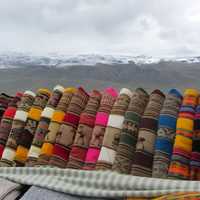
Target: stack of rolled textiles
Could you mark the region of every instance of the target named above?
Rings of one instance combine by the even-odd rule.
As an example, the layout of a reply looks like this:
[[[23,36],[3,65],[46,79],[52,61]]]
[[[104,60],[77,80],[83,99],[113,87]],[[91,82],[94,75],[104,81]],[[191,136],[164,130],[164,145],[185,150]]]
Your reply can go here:
[[[23,130],[27,119],[28,113],[34,101],[35,97],[35,93],[34,93],[31,91],[25,91],[22,97],[19,105],[13,120],[12,127],[9,135],[8,138],[5,149],[4,149],[0,163],[0,166],[12,166],[16,164],[13,162],[18,144],[20,136]]]
[[[171,89],[165,99],[163,107],[160,114],[158,126],[157,136],[155,144],[155,148],[153,166],[152,176],[154,177],[161,178],[167,178],[170,161],[173,148],[173,146],[176,130],[176,123],[179,110],[182,100],[182,95],[175,89]]]
[[[151,177],[152,175],[153,153],[154,155],[154,145],[156,137],[158,122],[159,115],[162,108],[165,97],[165,95],[159,90],[154,90],[151,94],[150,96],[149,103],[148,103],[141,120],[138,136],[138,140],[136,146],[136,153],[135,151],[131,172],[132,175],[140,176],[144,176]]]
[[[91,141],[90,141],[83,169],[90,170],[91,170],[95,169],[96,163],[98,159],[100,152],[105,131],[107,125],[110,112],[116,99],[118,94],[116,90],[113,88],[107,88],[102,92],[102,96],[100,104],[96,117],[95,122],[95,126],[92,133]]]
[[[2,118],[0,126],[0,157],[2,156],[4,148],[6,144],[10,131],[12,127],[12,123],[17,109],[17,107],[20,101],[23,94],[19,92],[17,92],[14,98],[9,102],[8,107],[5,111]]]
[[[183,101],[180,110],[176,126],[176,135],[174,144],[173,148],[173,152],[168,173],[168,177],[173,178],[184,179],[188,179],[190,174],[190,160],[192,149],[192,140],[194,123],[195,109],[195,108],[197,104],[198,91],[193,89],[189,89],[185,90]]]
[[[81,113],[78,127],[76,133],[69,157],[69,162],[68,160],[67,167],[69,168],[80,169],[83,167],[90,141],[95,122],[96,114],[100,104],[101,96],[100,92],[96,90],[93,90],[91,94],[87,104],[83,112]]]
[[[42,112],[40,121],[35,132],[35,133],[30,150],[29,149],[28,157],[26,162],[26,166],[34,166],[36,163],[37,165],[37,160],[40,154],[41,148],[48,130],[51,119],[54,113],[55,109],[59,102],[62,96],[64,88],[62,86],[58,85],[55,87],[54,88],[52,94],[48,101],[46,106]]]
[[[63,120],[68,107],[73,95],[76,91],[76,89],[74,88],[68,88],[64,89],[63,87],[64,93],[57,105],[55,112],[54,112],[49,125],[48,132],[45,137],[42,141],[42,147],[38,158],[37,165],[48,165],[50,159],[54,152],[54,145],[56,142],[56,137],[59,131],[61,124]]]
[[[139,88],[133,93],[133,94],[131,98],[129,106],[125,114],[125,119],[123,123],[122,134],[121,132],[119,143],[115,160],[112,169],[117,172],[122,173],[129,174],[131,169],[131,166],[133,161],[136,144],[137,143],[138,131],[141,118],[144,112],[144,110],[147,104],[149,99],[149,95],[143,89]]]
[[[43,144],[41,151],[41,153],[38,159],[38,165],[49,165],[50,157],[54,154],[60,155],[62,152],[65,156],[65,160],[68,160],[69,152],[70,147],[73,142],[74,137],[79,121],[80,115],[83,109],[84,109],[89,97],[88,95],[83,88],[79,87],[75,92],[68,107],[66,114],[63,113],[63,111],[57,112],[57,114],[52,117],[52,120],[49,126],[49,131],[45,138],[45,142]],[[66,148],[64,149],[62,148],[60,152],[55,152],[59,150],[57,145],[55,150],[54,147],[55,142],[61,144]]]
[[[198,101],[197,106],[195,112],[194,126],[193,139],[192,150],[190,162],[190,180],[200,180],[200,97],[198,97]]]
[[[32,143],[37,126],[41,116],[41,114],[51,94],[51,92],[47,89],[42,88],[37,91],[35,99],[33,104],[28,114],[28,115],[25,127],[24,128],[20,135],[18,145],[15,156],[14,160],[17,166],[24,166],[25,163],[27,159],[29,149]]]
[[[62,121],[63,121],[65,115],[67,111],[69,105],[73,96],[76,91],[76,88],[66,88],[60,101],[57,107],[53,117],[51,118],[54,120],[58,119],[57,115],[58,116],[62,116],[57,122],[60,121],[58,129],[57,133],[58,132]],[[58,144],[56,140],[53,148],[52,155],[50,158],[49,163],[49,165],[56,166],[60,167],[59,163],[62,162],[62,150],[64,147],[59,142]],[[62,112],[62,115],[61,114]]]
[[[0,96],[0,122],[5,111],[8,106],[9,102],[11,101],[13,97],[10,96],[4,93],[1,93]]]
[[[128,89],[125,88],[121,89],[120,93],[112,108],[111,113],[109,117],[107,126],[104,137],[102,146],[98,160],[96,165],[96,169],[104,170],[111,169],[115,159],[117,148],[119,141],[121,131],[124,119],[124,116],[130,102],[131,97],[133,93]]]

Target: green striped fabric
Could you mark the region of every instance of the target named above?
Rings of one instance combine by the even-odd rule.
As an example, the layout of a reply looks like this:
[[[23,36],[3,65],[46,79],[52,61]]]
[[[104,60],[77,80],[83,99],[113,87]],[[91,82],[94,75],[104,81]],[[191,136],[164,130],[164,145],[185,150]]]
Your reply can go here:
[[[64,169],[45,167],[32,168],[30,167],[2,167],[0,170],[0,177],[5,178],[18,183],[38,186],[64,193],[83,196],[94,197],[105,197],[109,198],[128,197],[154,197],[175,192],[186,192],[190,191],[196,192],[200,192],[200,182],[196,181],[167,180],[163,179],[131,176],[129,175],[121,175],[117,173],[108,171],[88,171],[68,169]]]

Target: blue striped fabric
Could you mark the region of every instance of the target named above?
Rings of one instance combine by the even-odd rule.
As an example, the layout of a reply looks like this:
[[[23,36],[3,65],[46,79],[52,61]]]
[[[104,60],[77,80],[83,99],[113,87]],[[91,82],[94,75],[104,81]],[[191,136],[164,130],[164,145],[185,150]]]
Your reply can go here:
[[[172,152],[173,147],[173,143],[176,129],[176,123],[178,114],[182,99],[182,97],[178,90],[174,89],[171,89],[166,97],[164,104],[159,117],[158,127],[159,127],[157,134],[155,145],[155,149],[152,176],[155,177],[159,177],[166,178],[167,176],[168,169]]]

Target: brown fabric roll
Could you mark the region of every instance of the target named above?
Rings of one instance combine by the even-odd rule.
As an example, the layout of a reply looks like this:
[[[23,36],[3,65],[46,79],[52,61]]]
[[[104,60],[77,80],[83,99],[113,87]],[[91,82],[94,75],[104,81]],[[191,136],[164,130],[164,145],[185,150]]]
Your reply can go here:
[[[136,146],[136,151],[134,155],[134,158],[131,170],[131,174],[138,176],[144,176],[151,177],[152,175],[153,153],[154,155],[154,145],[156,137],[157,128],[159,115],[162,108],[164,102],[165,96],[162,92],[158,90],[155,90],[151,93],[150,98],[141,120],[141,124],[139,129],[138,138]]]
[[[129,106],[126,112],[122,130],[119,141],[119,145],[118,145],[116,157],[114,163],[112,167],[113,170],[118,172],[121,173],[129,174],[131,169],[132,161],[133,163],[134,154],[136,146],[138,134],[139,125],[146,106],[148,102],[149,98],[149,96],[143,89],[139,88],[133,93],[133,94],[131,98]]]

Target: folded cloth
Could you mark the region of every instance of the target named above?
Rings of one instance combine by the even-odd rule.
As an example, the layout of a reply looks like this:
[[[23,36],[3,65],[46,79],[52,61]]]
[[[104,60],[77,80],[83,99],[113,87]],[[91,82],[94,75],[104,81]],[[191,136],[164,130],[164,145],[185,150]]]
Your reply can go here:
[[[34,93],[31,91],[25,91],[22,97],[16,112],[14,117],[12,125],[5,148],[4,149],[0,163],[0,166],[11,166],[15,165],[14,160],[15,155],[19,140],[21,134],[25,126],[28,114],[33,103],[35,98],[35,93]]]
[[[183,100],[178,117],[176,127],[176,135],[172,155],[168,172],[168,178],[188,179],[190,175],[190,161],[192,150],[192,142],[193,132],[195,113],[195,108],[197,104],[198,92],[197,90],[191,89],[186,89],[184,93],[184,97]]]
[[[135,151],[136,143],[137,143],[138,131],[141,118],[144,112],[144,111],[149,99],[149,95],[143,89],[139,88],[133,93],[128,108],[125,114],[125,119],[124,119],[122,131],[120,137],[115,160],[113,166],[112,165],[112,170],[122,173],[129,174],[133,160]]]
[[[120,90],[120,93],[114,104],[109,117],[108,122],[103,141],[102,146],[98,160],[96,165],[96,169],[100,170],[104,170],[111,169],[115,159],[117,148],[119,141],[121,131],[124,119],[124,116],[130,102],[131,97],[133,93],[128,89],[124,88]]]
[[[39,156],[37,164],[40,165],[48,165],[51,158],[55,151],[54,146],[56,142],[63,144],[65,148],[61,153],[65,155],[65,160],[68,160],[71,144],[73,143],[74,135],[76,131],[79,121],[81,112],[82,112],[89,98],[89,96],[86,92],[82,87],[79,87],[75,92],[71,100],[66,113],[60,110],[60,111],[53,114],[52,120],[49,126],[48,133],[45,138],[45,140],[42,146],[41,152]]]
[[[166,97],[162,110],[161,109],[158,125],[157,138],[156,136],[155,148],[153,166],[152,176],[155,177],[162,178],[166,178],[168,174],[168,170],[170,162],[170,160],[172,152],[176,129],[176,122],[178,115],[179,109],[182,101],[182,97],[180,93],[175,89],[171,89]]]
[[[100,104],[101,97],[101,93],[97,90],[93,90],[91,93],[87,104],[80,116],[79,124],[76,132],[74,141],[72,145],[68,163],[67,164],[67,168],[81,169],[83,167],[85,159],[86,159],[87,152],[89,145],[89,143],[91,139],[92,133],[95,123],[96,114]]]
[[[0,96],[0,122],[5,111],[8,106],[9,102],[11,101],[13,97],[10,96],[4,93],[1,93]]]
[[[29,151],[28,156],[26,163],[26,166],[34,166],[37,162],[37,160],[39,156],[44,139],[48,131],[49,125],[51,121],[51,119],[54,113],[55,109],[58,105],[60,101],[61,97],[63,98],[65,97],[64,95],[62,96],[63,92],[64,88],[62,86],[58,85],[54,87],[52,94],[48,101],[46,106],[42,112],[40,122],[39,122],[33,139],[32,144]]]
[[[154,154],[154,144],[155,142],[158,125],[158,121],[160,113],[161,110],[164,102],[165,96],[160,90],[154,90],[151,94],[147,105],[141,120],[136,147],[136,150],[134,156],[133,163],[131,169],[131,174],[133,175],[142,176],[146,176],[151,177],[152,175],[153,156]]]
[[[21,98],[23,94],[19,92],[18,91],[13,99],[12,99],[8,105],[8,106],[3,115],[0,125],[0,159],[2,156],[2,154],[8,138],[10,131],[12,127],[12,123],[18,106],[20,102]]]
[[[21,195],[23,186],[17,183],[9,181],[9,180],[4,179],[0,178],[0,200],[13,200],[19,198],[20,194]]]
[[[97,171],[66,169],[47,167],[0,167],[0,177],[14,181],[21,184],[29,185],[33,185],[68,194],[80,196],[85,197],[113,198],[128,197],[158,197],[162,195],[169,194],[176,192],[200,192],[200,182],[196,181],[173,180],[143,177],[136,176],[124,175],[115,172],[109,171]]]
[[[95,122],[95,126],[93,130],[91,139],[87,153],[84,163],[83,169],[90,170],[91,170],[95,169],[96,163],[98,159],[100,152],[104,135],[106,126],[107,126],[109,115],[116,99],[118,94],[116,90],[114,88],[108,87],[110,88],[106,88],[102,93],[102,96],[100,104],[96,117]]]
[[[14,160],[17,166],[24,166],[27,159],[28,153],[30,147],[39,121],[41,116],[42,111],[46,105],[47,102],[51,94],[49,90],[44,88],[38,90],[33,104],[28,114],[28,115],[25,127],[24,128],[20,135],[17,149],[16,151]]]
[[[43,188],[38,187],[36,186],[32,186],[25,194],[20,200],[28,200],[26,199],[35,200],[54,200],[114,200],[114,199],[108,198],[103,198],[93,197],[95,198],[87,197],[83,197],[72,195],[67,194],[50,190]],[[123,200],[121,199],[115,199],[116,200]]]

